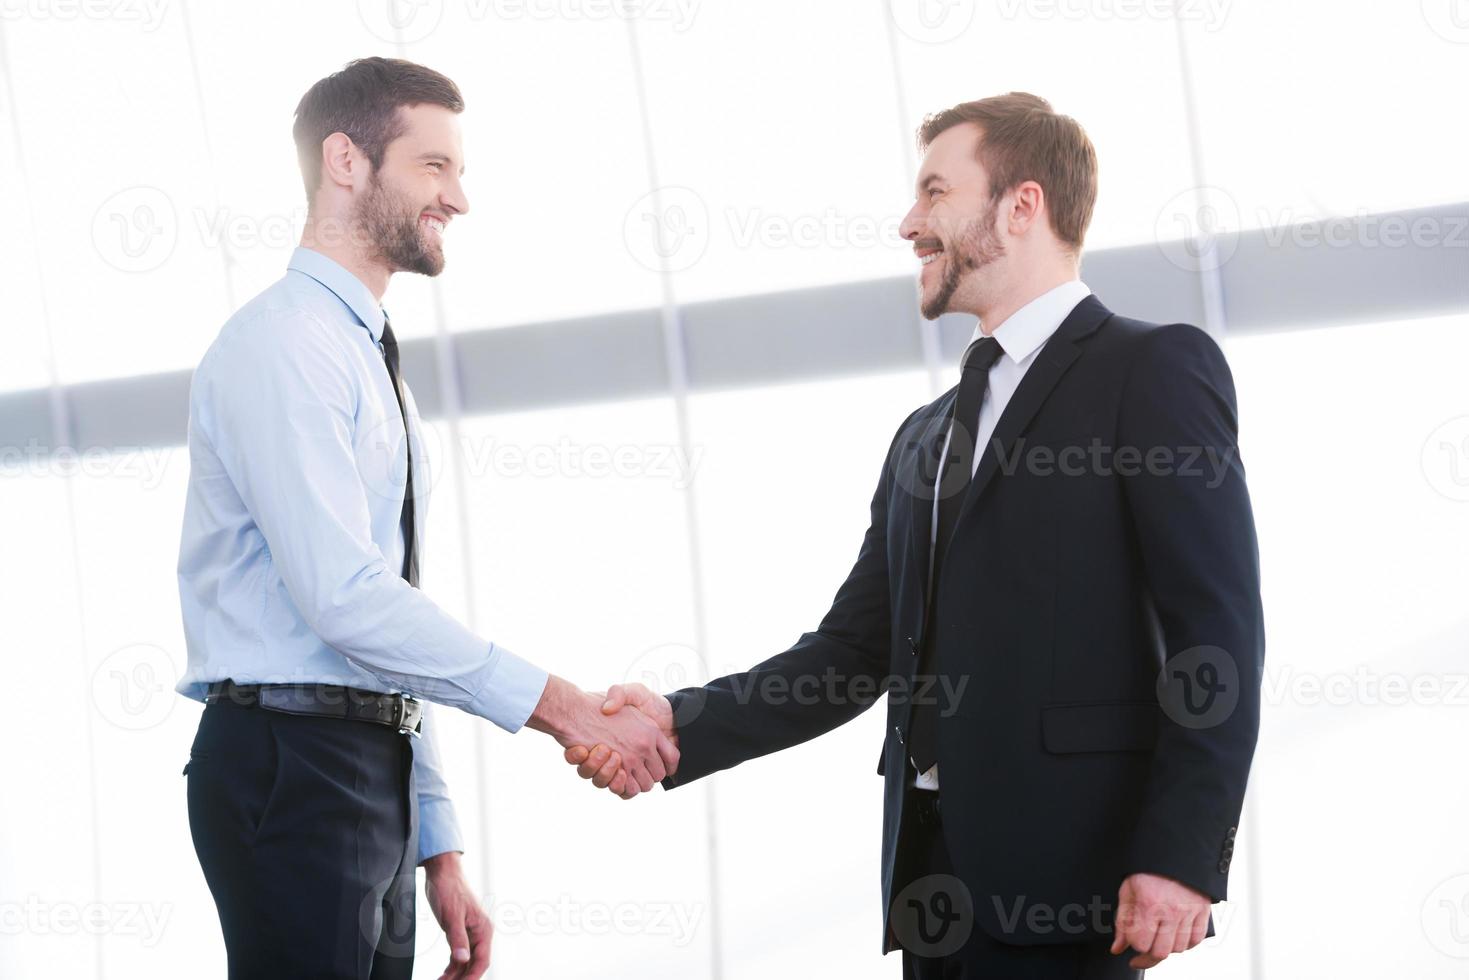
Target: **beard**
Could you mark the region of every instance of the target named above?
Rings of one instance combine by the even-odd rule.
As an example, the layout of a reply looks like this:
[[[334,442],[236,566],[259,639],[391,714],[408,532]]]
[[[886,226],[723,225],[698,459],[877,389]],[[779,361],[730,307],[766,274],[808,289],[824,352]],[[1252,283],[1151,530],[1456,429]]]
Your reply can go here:
[[[1005,247],[995,226],[997,205],[992,203],[987,209],[968,222],[961,230],[952,247],[945,246],[942,254],[945,265],[944,274],[934,294],[921,300],[921,313],[926,319],[933,320],[948,311],[950,303],[964,275],[992,264],[1005,254]]]
[[[433,277],[442,272],[445,262],[442,246],[428,242],[419,224],[420,209],[413,208],[406,198],[381,183],[378,174],[374,173],[368,191],[355,208],[354,222],[371,248],[375,250],[375,257],[384,261],[395,271],[410,271]]]

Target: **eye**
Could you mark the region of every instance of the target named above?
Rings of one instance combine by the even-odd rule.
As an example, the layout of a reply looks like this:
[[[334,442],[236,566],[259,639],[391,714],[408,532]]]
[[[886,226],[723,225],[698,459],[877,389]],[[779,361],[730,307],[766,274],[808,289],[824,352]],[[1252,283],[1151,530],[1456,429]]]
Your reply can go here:
[[[444,164],[440,161],[432,161],[429,163],[429,167],[435,170],[442,170]]]
[[[935,187],[931,187],[927,190],[930,201],[943,193],[942,189]]]

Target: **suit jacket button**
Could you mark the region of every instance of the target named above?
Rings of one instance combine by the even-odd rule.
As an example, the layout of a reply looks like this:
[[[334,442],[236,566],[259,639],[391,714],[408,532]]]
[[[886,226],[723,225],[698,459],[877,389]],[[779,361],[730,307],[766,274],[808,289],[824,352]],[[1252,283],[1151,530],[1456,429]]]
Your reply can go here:
[[[915,640],[911,635],[907,639],[910,650],[910,654],[916,656],[918,653],[918,647]]]
[[[1225,859],[1221,860],[1218,866],[1219,873],[1224,874],[1228,873],[1231,861],[1226,857]]]

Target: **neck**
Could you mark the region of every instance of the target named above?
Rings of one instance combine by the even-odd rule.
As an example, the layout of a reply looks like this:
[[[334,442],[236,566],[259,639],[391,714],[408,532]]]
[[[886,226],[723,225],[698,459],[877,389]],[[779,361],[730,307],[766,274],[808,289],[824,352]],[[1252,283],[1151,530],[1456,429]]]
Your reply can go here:
[[[1001,295],[983,304],[974,311],[979,317],[981,330],[985,336],[990,336],[1018,310],[1056,287],[1079,277],[1079,266],[1073,259],[1046,265],[1030,265],[1030,274],[1024,274]]]
[[[316,233],[318,219],[308,213],[306,225],[299,244],[332,259],[359,279],[380,303],[388,285],[392,270],[380,259],[370,256],[364,248],[354,247],[353,240],[356,236],[350,233],[320,235]],[[333,218],[321,226],[346,231],[350,226],[340,219]]]

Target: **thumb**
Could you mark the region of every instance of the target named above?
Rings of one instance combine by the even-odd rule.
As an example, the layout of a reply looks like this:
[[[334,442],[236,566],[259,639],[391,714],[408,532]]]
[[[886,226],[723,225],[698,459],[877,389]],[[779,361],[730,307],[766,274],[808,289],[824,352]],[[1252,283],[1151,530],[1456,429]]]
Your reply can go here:
[[[1127,946],[1127,927],[1132,915],[1131,904],[1125,896],[1120,896],[1117,911],[1114,921],[1114,939],[1110,948],[1110,953],[1115,955],[1126,950]]]
[[[456,963],[467,963],[470,959],[470,946],[463,915],[455,915],[446,931],[448,936],[452,961]]]
[[[630,701],[629,693],[624,686],[619,684],[609,688],[606,699],[602,706],[603,713],[609,715],[615,714]]]

